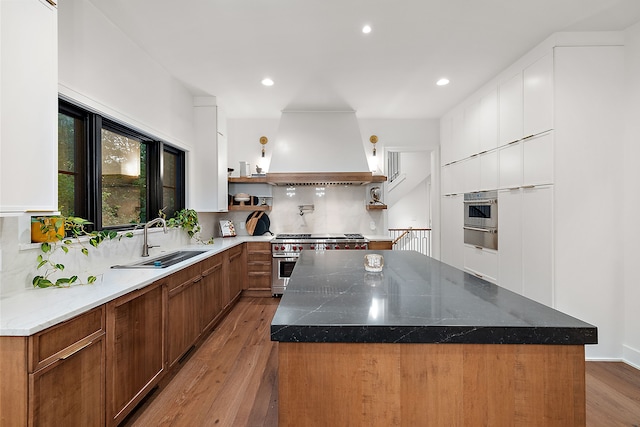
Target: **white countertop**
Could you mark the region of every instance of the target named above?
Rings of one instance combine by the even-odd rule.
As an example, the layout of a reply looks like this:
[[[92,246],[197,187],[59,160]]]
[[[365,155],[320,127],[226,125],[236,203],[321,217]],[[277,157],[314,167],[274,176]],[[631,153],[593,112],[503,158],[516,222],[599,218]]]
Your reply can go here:
[[[159,269],[109,269],[102,274],[94,284],[73,286],[69,288],[29,288],[20,293],[0,299],[0,336],[29,336],[62,322],[128,293],[152,283],[181,269],[244,242],[272,240],[272,236],[239,236],[232,238],[219,238],[211,245],[191,245],[175,250],[205,250],[206,252],[170,267]]]
[[[203,250],[207,252],[170,267],[159,269],[109,269],[102,274],[94,284],[73,286],[69,288],[30,288],[18,293],[0,299],[0,336],[29,336],[62,322],[128,293],[152,283],[181,269],[244,242],[259,241],[270,241],[274,236],[238,236],[231,238],[216,238],[213,245],[189,245],[175,250]],[[391,240],[390,236],[378,235],[364,235],[368,240],[387,241]]]

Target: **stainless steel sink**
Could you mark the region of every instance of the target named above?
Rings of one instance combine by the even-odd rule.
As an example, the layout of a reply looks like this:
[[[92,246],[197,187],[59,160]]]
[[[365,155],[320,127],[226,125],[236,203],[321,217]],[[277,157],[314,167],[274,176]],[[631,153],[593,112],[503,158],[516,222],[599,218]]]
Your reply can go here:
[[[151,269],[158,268],[166,268],[206,252],[202,250],[182,250],[173,252],[157,257],[135,263],[122,265],[115,265],[110,268],[116,269],[128,269],[151,268]]]

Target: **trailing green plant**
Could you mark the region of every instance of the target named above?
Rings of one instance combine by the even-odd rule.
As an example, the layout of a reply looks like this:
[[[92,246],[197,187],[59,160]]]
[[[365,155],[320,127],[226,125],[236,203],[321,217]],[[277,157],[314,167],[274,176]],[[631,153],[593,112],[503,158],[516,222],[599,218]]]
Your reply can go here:
[[[170,219],[166,219],[166,215],[161,209],[158,215],[166,220],[167,227],[179,227],[186,231],[186,232],[191,239],[194,239],[198,242],[204,244],[213,244],[214,240],[213,237],[205,241],[198,236],[201,230],[199,222],[198,215],[196,211],[192,209],[186,209],[186,208],[175,212],[174,216]]]
[[[119,233],[115,231],[88,231],[85,227],[93,223],[83,218],[69,216],[67,217],[59,217],[54,220],[48,217],[38,217],[41,232],[46,236],[55,231],[55,237],[52,241],[41,243],[40,248],[42,253],[37,256],[37,269],[45,268],[44,274],[35,276],[32,282],[33,286],[41,288],[56,287],[69,287],[74,284],[85,284],[78,281],[78,276],[61,277],[53,281],[51,275],[65,271],[65,264],[52,261],[52,255],[60,250],[66,254],[72,248],[78,247],[85,256],[89,256],[89,250],[85,242],[85,237],[88,245],[97,248],[104,240],[119,240],[123,237],[132,238],[134,232]],[[86,281],[87,285],[93,283],[97,280],[96,276],[89,275]]]

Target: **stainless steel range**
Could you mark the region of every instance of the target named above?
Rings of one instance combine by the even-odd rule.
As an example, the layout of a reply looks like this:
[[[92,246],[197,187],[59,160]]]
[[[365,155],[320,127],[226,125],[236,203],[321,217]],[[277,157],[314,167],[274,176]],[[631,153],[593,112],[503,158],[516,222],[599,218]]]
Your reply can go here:
[[[317,252],[333,250],[364,250],[368,249],[368,242],[361,234],[353,233],[345,234],[278,234],[272,241],[271,247],[272,255],[272,296],[281,296],[285,290],[297,259],[302,251],[313,251]]]

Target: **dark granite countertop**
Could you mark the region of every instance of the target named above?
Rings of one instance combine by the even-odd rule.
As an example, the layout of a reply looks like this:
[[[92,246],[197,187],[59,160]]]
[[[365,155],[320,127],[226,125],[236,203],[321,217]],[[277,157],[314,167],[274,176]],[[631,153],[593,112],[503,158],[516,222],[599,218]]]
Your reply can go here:
[[[297,262],[289,283],[271,324],[271,340],[285,342],[416,343],[545,344],[576,345],[597,343],[597,328],[589,324],[433,259],[413,251],[326,251],[317,253],[304,251]],[[384,257],[385,265],[382,273],[366,273],[362,265],[365,253],[381,253]]]

